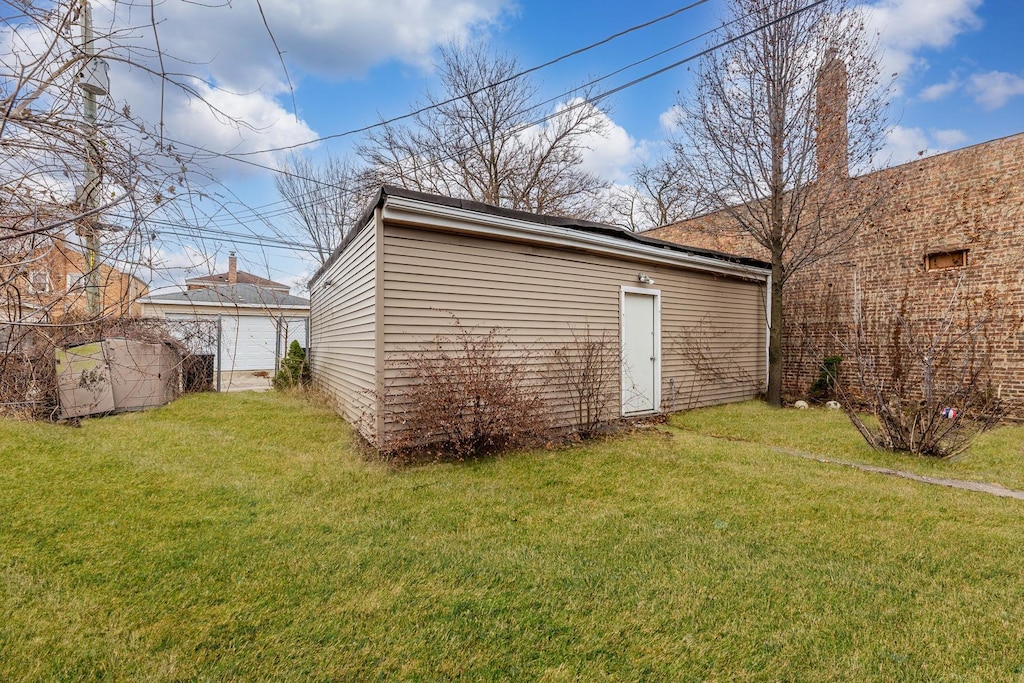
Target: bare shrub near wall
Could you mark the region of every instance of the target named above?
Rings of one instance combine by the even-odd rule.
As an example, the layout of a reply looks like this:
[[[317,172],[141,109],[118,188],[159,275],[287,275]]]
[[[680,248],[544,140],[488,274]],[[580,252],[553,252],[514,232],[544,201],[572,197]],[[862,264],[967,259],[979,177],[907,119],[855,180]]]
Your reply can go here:
[[[589,438],[601,426],[615,397],[614,390],[621,365],[618,337],[607,330],[596,332],[588,326],[583,329],[571,328],[572,341],[554,350],[552,367],[549,373],[556,382],[565,386],[571,397],[574,423],[573,430],[581,438]]]
[[[878,450],[899,451],[947,459],[965,451],[977,436],[995,426],[1006,413],[1008,406],[990,380],[992,339],[988,335],[989,325],[1001,311],[993,296],[973,300],[965,296],[960,280],[940,318],[914,319],[908,312],[908,297],[905,293],[898,305],[889,301],[866,303],[859,288],[855,288],[854,332],[847,351],[854,365],[852,372],[844,373],[838,388],[851,421],[870,446]],[[877,419],[877,427],[864,421],[857,409],[863,408]]]
[[[389,387],[382,403],[387,419],[394,422],[395,432],[378,435],[378,447],[384,455],[397,456],[421,453],[461,460],[527,444],[544,438],[547,432],[539,388],[535,379],[528,376],[529,352],[512,346],[497,327],[480,334],[465,327],[456,319],[457,331],[450,335],[440,335],[421,348],[410,353],[398,365],[408,382],[407,387]]]
[[[754,393],[761,387],[761,381],[734,359],[754,341],[748,337],[735,340],[735,333],[715,324],[710,316],[704,316],[696,324],[683,326],[666,334],[664,356],[678,358],[690,371],[689,387],[681,388],[676,381],[670,382],[670,394],[665,402],[667,410],[688,409],[700,406],[706,388],[710,386],[740,389]]]

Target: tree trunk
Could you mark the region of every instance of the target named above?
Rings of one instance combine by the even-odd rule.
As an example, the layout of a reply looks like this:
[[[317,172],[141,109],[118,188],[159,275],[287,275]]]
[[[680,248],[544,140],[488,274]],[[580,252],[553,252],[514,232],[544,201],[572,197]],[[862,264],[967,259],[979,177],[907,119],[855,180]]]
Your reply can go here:
[[[781,255],[774,255],[772,261],[771,301],[769,317],[768,382],[766,401],[769,405],[775,407],[782,407],[782,375],[783,369],[782,346],[783,302],[783,271]]]
[[[786,223],[793,218],[786,215],[785,206],[787,191],[784,171],[786,156],[786,83],[782,81],[781,74],[776,73],[773,77],[769,90],[769,122],[771,165],[770,190],[770,212],[769,217],[772,282],[769,341],[769,368],[767,402],[772,407],[782,407],[782,324],[783,320],[782,297],[784,277],[785,236],[797,228]],[[778,48],[778,44],[772,44],[771,48]]]

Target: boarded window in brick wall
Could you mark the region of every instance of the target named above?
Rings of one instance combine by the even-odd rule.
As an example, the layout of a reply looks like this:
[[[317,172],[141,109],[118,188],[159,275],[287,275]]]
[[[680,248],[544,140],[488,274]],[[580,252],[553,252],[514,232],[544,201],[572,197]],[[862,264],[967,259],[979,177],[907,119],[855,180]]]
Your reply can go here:
[[[967,265],[967,261],[968,249],[929,253],[926,257],[926,268],[928,271],[945,269],[963,267]]]

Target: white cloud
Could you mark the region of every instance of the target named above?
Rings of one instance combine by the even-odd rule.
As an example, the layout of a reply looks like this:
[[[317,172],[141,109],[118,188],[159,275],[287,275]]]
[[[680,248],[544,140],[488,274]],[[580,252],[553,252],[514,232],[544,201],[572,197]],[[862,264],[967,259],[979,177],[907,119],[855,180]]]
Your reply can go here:
[[[216,88],[196,79],[189,79],[189,85],[198,95],[186,98],[181,91],[168,89],[162,111],[157,87],[143,74],[122,69],[114,69],[115,77],[112,81],[112,96],[115,102],[126,102],[131,104],[134,115],[155,125],[163,120],[165,136],[187,156],[193,151],[189,145],[217,153],[238,153],[285,146],[316,138],[316,133],[306,123],[284,108],[278,98],[281,87],[269,88],[247,93],[236,93]],[[197,156],[205,170],[222,179],[261,172],[259,168],[198,152]],[[284,156],[282,152],[251,156],[250,161],[276,167]]]
[[[882,73],[887,76],[892,73],[903,75],[915,67],[923,66],[925,62],[917,53],[923,49],[939,49],[947,47],[963,32],[980,28],[981,21],[976,12],[983,0],[884,0],[876,4],[864,6],[870,27],[880,33],[881,44],[884,50]]]
[[[273,39],[265,26],[256,3],[158,3],[160,41],[166,52],[192,67],[205,64],[218,78],[218,82],[236,90],[251,90],[283,77],[273,41],[277,43],[294,78],[304,72],[334,78],[358,77],[377,64],[392,60],[428,67],[434,47],[450,41],[464,41],[500,21],[513,7],[511,0],[350,0],[340,3],[336,0],[263,0],[262,5]],[[116,0],[104,0],[110,9]]]
[[[940,148],[945,149],[953,149],[962,146],[970,140],[967,135],[961,131],[956,129],[932,130],[932,136]]]
[[[974,74],[970,79],[967,88],[968,93],[985,109],[992,110],[1002,107],[1013,97],[1024,95],[1024,78],[1015,74],[998,71]]]
[[[206,103],[194,99],[176,102],[166,118],[171,129],[190,130],[190,141],[208,149],[243,152],[298,143],[315,137],[314,131],[303,121],[284,109],[272,92],[261,91],[245,94],[237,94],[211,88],[204,84],[196,86]],[[206,105],[211,105],[218,111],[227,112],[243,123],[242,127],[232,125]],[[254,161],[266,164],[275,164],[280,155],[253,156]]]
[[[532,126],[518,133],[525,140],[531,140],[542,136],[547,137],[559,129],[560,117],[565,116],[575,119],[584,114],[596,117],[593,123],[600,132],[594,131],[575,140],[582,149],[582,168],[608,182],[623,180],[629,175],[632,165],[646,154],[645,145],[636,141],[623,127],[616,123],[605,113],[597,110],[595,106],[577,98],[568,102],[562,103],[556,107],[555,116],[545,124]],[[576,109],[583,106],[584,110]]]
[[[926,133],[921,128],[909,128],[897,125],[892,128],[887,136],[881,156],[884,160],[888,156],[890,164],[898,164],[913,160],[928,153],[929,141]]]
[[[1008,101],[1014,97],[1024,95],[1024,78],[1016,74],[1000,71],[975,73],[964,81],[956,76],[943,83],[937,83],[922,90],[919,96],[923,101],[933,101],[941,99],[961,89],[986,110],[998,109],[1006,105]]]
[[[623,128],[603,113],[599,115],[604,119],[605,131],[603,135],[593,134],[587,137],[583,143],[587,148],[583,153],[583,168],[608,181],[617,181],[627,178],[631,167],[642,153],[642,149],[638,142]]]
[[[659,122],[663,131],[668,134],[673,134],[678,130],[681,120],[684,115],[683,109],[679,105],[675,104],[659,115]]]
[[[887,164],[899,164],[915,160],[924,156],[929,156],[962,146],[970,140],[962,131],[954,129],[938,129],[927,131],[921,128],[910,128],[897,125],[889,131],[883,151],[880,157],[884,162],[888,156]]]
[[[923,89],[919,95],[920,99],[928,102],[940,100],[950,95],[960,88],[962,84],[958,78],[954,77],[948,81],[934,84]]]
[[[167,138],[218,152],[241,152],[284,146],[317,138],[316,132],[292,111],[288,83],[272,40],[255,3],[158,3],[157,29],[164,63],[153,58],[154,32],[147,16],[132,16],[130,6],[113,0],[99,0],[93,16],[98,36],[116,33],[120,44],[130,40],[134,65],[112,60],[112,102],[118,109],[126,102],[137,116],[152,122],[163,121]],[[435,47],[448,41],[466,41],[499,22],[512,7],[511,0],[348,0],[341,8],[336,0],[262,0],[266,20],[282,53],[298,96],[307,75],[338,79],[360,76],[376,65],[394,60],[426,68]],[[259,171],[247,166],[213,159],[208,166],[222,178]],[[161,70],[188,75],[176,77],[186,89],[168,85],[163,90],[152,72]],[[254,162],[275,165],[280,160],[272,156],[251,158]]]

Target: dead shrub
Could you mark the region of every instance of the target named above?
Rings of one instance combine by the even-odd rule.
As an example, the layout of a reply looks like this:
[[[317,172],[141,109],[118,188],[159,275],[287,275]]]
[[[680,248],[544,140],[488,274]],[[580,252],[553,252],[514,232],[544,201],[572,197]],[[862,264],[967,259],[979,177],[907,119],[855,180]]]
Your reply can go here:
[[[854,364],[852,372],[844,372],[837,387],[851,421],[870,446],[878,450],[899,451],[940,458],[951,458],[965,451],[977,436],[998,424],[1009,408],[989,379],[992,340],[988,334],[989,324],[998,313],[994,299],[973,301],[964,296],[959,282],[941,316],[914,319],[908,313],[908,295],[904,294],[898,306],[886,301],[867,306],[860,290],[855,290],[854,331],[847,351]],[[864,410],[875,418],[877,426],[863,420],[857,410]]]
[[[381,402],[385,417],[384,435],[378,435],[377,448],[390,458],[428,455],[434,458],[462,460],[543,440],[548,430],[543,415],[543,404],[536,379],[529,376],[529,352],[510,344],[498,327],[481,333],[465,327],[456,319],[456,331],[449,335],[441,335],[396,363],[394,368],[401,380],[388,388]]]
[[[616,335],[608,330],[596,331],[587,326],[582,329],[571,328],[572,340],[554,350],[552,364],[548,374],[556,383],[565,387],[571,401],[574,434],[580,438],[588,438],[595,434],[605,422],[609,408],[613,403],[620,365],[619,341]]]

